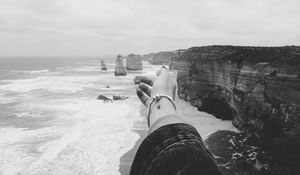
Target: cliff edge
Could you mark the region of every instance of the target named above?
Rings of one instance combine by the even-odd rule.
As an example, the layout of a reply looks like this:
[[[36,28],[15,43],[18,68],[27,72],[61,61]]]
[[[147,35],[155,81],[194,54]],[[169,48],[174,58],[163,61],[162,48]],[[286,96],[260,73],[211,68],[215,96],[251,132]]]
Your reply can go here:
[[[164,52],[152,53],[145,55],[144,54],[142,59],[149,62],[150,64],[157,65],[169,64],[170,61],[173,56],[177,54],[176,53],[175,51],[166,51]]]
[[[263,147],[272,153],[272,158],[286,167],[290,167],[288,174],[293,174],[300,171],[297,164],[300,160],[300,63],[300,47],[293,46],[279,47],[254,47],[232,46],[208,46],[204,47],[193,47],[184,52],[172,57],[170,65],[170,69],[174,69],[178,70],[178,96],[188,101],[200,110],[213,114],[218,118],[232,120],[234,125],[240,130],[258,138],[262,141]]]

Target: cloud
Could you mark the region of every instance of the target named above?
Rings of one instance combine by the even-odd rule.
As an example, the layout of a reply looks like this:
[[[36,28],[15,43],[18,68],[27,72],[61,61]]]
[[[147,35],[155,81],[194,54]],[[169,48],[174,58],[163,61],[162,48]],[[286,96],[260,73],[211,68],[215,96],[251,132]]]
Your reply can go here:
[[[288,0],[284,1],[274,0],[163,0],[75,0],[0,0],[0,55],[92,55],[126,53],[144,53],[163,50],[172,50],[200,45],[221,44],[248,45],[300,45],[300,13],[297,8],[300,4],[297,0]]]

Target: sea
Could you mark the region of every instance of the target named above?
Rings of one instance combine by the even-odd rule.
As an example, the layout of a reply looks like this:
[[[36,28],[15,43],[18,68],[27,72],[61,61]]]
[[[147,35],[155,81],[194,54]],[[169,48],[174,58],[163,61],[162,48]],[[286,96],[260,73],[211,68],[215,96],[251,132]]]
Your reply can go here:
[[[0,175],[86,175],[98,174],[102,175],[119,174],[120,157],[133,147],[139,135],[132,131],[133,122],[145,120],[140,114],[141,104],[135,94],[136,85],[132,82],[135,75],[147,75],[156,73],[157,67],[144,62],[144,69],[140,71],[130,71],[127,76],[114,76],[115,56],[104,56],[102,57],[0,57]],[[111,98],[115,95],[130,97],[124,100],[105,103],[97,98],[100,94]],[[105,60],[108,70],[102,72],[100,64],[101,59]]]

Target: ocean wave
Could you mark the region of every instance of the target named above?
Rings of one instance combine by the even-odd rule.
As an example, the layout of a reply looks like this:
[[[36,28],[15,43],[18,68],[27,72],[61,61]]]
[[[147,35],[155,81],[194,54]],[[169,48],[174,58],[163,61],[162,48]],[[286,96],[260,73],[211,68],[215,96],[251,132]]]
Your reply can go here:
[[[8,91],[12,91],[22,93],[28,92],[33,90],[44,89],[50,92],[67,92],[74,93],[78,91],[83,90],[84,88],[92,86],[93,82],[97,81],[97,77],[93,76],[55,76],[51,75],[53,76],[42,76],[35,78],[29,79],[7,80],[2,80],[2,82],[10,83],[8,84],[0,85],[0,90]]]
[[[44,69],[42,70],[28,71],[27,72],[31,74],[35,74],[46,73],[50,71],[48,69]]]
[[[0,144],[0,149],[3,150],[0,154],[0,160],[1,166],[0,171],[4,174],[15,174],[19,173],[23,175],[48,174],[118,174],[119,160],[123,154],[133,147],[134,143],[138,139],[138,135],[131,131],[131,124],[126,117],[132,107],[124,103],[109,103],[105,104],[100,101],[83,98],[81,99],[73,100],[66,104],[66,100],[53,100],[41,102],[34,102],[29,104],[23,105],[23,109],[29,109],[35,111],[47,111],[52,114],[55,110],[60,112],[56,114],[56,118],[53,126],[34,130],[26,130],[19,128],[0,128],[0,137],[6,139],[1,139]],[[16,146],[9,146],[12,144]]]
[[[7,72],[16,73],[20,73],[35,74],[46,73],[50,71],[49,69],[34,70],[13,70],[10,69],[6,70],[0,70],[0,71]]]
[[[0,93],[0,104],[5,104],[12,103],[16,101],[16,97],[8,97],[4,94],[6,93]]]

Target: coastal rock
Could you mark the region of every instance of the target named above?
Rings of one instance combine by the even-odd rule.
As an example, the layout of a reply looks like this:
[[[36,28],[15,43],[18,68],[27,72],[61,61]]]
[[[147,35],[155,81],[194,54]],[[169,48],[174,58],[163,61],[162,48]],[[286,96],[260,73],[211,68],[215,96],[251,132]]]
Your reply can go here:
[[[299,167],[296,162],[300,162],[300,88],[300,47],[291,46],[289,47],[253,47],[231,46],[209,46],[205,47],[197,47],[191,48],[181,54],[172,57],[170,68],[178,70],[177,82],[178,84],[178,96],[188,101],[199,109],[215,115],[217,117],[223,119],[230,119],[237,128],[262,140],[264,148],[270,151],[274,160],[278,161],[278,165],[285,165],[285,167],[290,167],[289,171],[293,173],[299,172]]]
[[[123,63],[123,59],[121,55],[118,55],[116,59],[116,63],[115,70],[114,72],[115,76],[126,76],[127,74],[126,70]]]
[[[97,98],[97,100],[104,100],[102,101],[106,103],[107,102],[113,102],[113,100],[103,95],[99,95]]]
[[[101,70],[107,70],[107,67],[103,59],[102,58],[100,62],[101,64]]]
[[[129,70],[142,70],[143,68],[142,61],[142,57],[139,55],[130,54],[126,59],[126,69]]]
[[[129,98],[129,97],[122,96],[118,95],[113,95],[113,99],[114,101],[121,100],[125,100]]]

